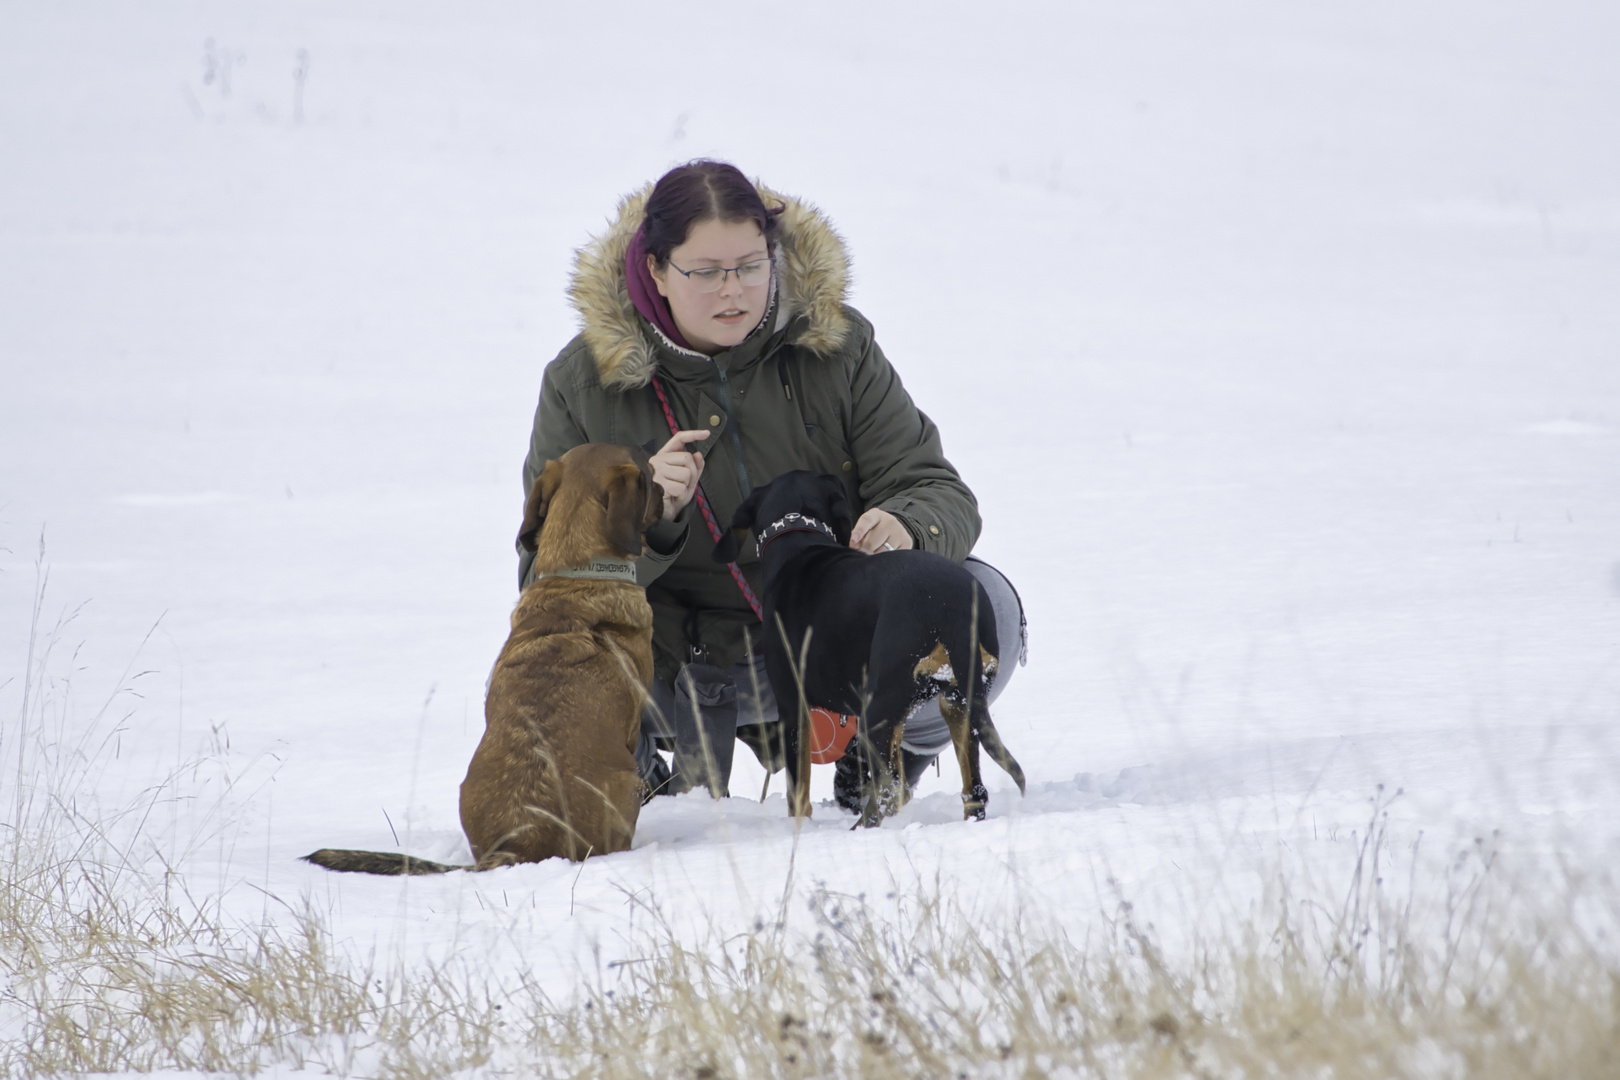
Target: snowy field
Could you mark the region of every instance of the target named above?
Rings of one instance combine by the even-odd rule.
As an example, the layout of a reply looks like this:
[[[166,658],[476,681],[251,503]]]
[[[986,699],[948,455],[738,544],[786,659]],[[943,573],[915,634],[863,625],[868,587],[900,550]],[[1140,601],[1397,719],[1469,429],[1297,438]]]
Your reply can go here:
[[[342,948],[424,966],[456,960],[562,997],[636,949],[650,920],[697,941],[739,933],[823,888],[883,905],[929,890],[990,925],[1036,919],[1082,938],[1127,898],[1171,945],[1250,910],[1280,852],[1336,883],[1354,861],[1382,784],[1391,846],[1421,876],[1485,837],[1519,890],[1552,884],[1535,867],[1606,874],[1620,855],[1620,74],[1620,9],[1606,3],[1124,4],[829,5],[201,4],[0,5],[0,751],[10,808],[37,784],[41,743],[94,752],[68,797],[109,821],[109,842],[233,920],[278,923],[308,901]],[[986,525],[977,549],[1020,587],[1030,620],[1029,661],[997,704],[997,726],[1030,777],[1027,798],[989,763],[990,821],[963,824],[951,761],[881,830],[857,833],[829,803],[795,836],[777,781],[761,806],[762,771],[740,750],[729,802],[692,794],[646,806],[630,853],[411,881],[333,875],[296,860],[323,845],[466,859],[455,794],[482,729],[482,690],[515,597],[520,471],[543,366],[576,330],[563,294],[573,249],[604,224],[619,195],[698,155],[718,156],[824,209],[851,245],[857,305],[980,500]],[[148,806],[139,838],[115,812]],[[830,798],[832,767],[818,767],[812,793]],[[0,1039],[23,1023],[0,999]]]

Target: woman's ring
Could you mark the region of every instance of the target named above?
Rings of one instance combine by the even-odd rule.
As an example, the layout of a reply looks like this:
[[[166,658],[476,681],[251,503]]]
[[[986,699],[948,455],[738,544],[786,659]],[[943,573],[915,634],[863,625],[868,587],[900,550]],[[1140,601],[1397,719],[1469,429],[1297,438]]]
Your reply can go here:
[[[890,542],[885,541],[883,544],[883,549],[889,551],[895,550],[894,545]]]

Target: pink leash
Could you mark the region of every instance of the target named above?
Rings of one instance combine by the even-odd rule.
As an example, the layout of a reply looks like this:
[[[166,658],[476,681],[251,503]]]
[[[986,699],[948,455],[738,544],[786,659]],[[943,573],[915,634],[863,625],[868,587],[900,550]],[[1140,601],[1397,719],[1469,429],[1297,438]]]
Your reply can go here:
[[[737,563],[733,561],[727,564],[732,576],[756,617],[763,620],[762,608],[752,591]],[[695,497],[710,534],[716,544],[720,541],[722,533],[700,483],[695,491]],[[676,434],[681,430],[659,379],[654,375],[652,383],[672,434]]]

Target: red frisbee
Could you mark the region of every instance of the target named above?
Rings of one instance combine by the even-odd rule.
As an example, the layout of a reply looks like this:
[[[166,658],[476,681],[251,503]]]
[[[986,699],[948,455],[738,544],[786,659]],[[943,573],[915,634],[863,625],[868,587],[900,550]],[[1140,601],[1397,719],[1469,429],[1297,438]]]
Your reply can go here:
[[[833,763],[841,758],[847,745],[858,732],[858,717],[836,713],[820,707],[811,707],[809,711],[809,756],[812,763],[817,764]]]

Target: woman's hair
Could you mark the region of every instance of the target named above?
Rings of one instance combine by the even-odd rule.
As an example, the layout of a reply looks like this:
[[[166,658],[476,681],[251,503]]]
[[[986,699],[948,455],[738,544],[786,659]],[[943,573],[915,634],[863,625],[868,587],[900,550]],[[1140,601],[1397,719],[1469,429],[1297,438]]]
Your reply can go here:
[[[657,181],[646,204],[642,241],[645,251],[654,257],[657,267],[665,267],[674,248],[685,242],[692,226],[703,221],[718,220],[722,222],[751,221],[759,228],[771,253],[775,251],[779,216],[785,207],[767,208],[754,185],[732,164],[707,159],[698,159],[672,169]]]

